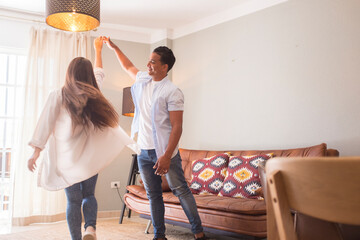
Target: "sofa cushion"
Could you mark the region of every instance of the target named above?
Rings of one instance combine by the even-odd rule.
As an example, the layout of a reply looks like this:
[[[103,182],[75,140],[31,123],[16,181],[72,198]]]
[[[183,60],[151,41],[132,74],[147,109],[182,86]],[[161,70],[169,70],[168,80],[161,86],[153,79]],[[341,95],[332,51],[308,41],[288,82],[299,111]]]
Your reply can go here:
[[[230,157],[227,173],[226,177],[224,181],[224,185],[219,194],[219,196],[236,197],[240,198],[263,199],[256,190],[261,189],[261,185],[258,168],[261,161],[265,161],[269,159],[274,154],[268,154],[261,155],[241,156],[234,156]]]
[[[261,200],[253,199],[235,198],[229,197],[221,197],[214,195],[194,195],[196,202],[198,208],[215,209],[221,212],[225,212],[238,213],[247,214],[251,215],[266,214],[266,206],[265,201]]]
[[[229,153],[221,153],[208,158],[203,158],[192,161],[192,179],[190,183],[190,188],[193,194],[198,194],[203,195],[213,194],[217,195],[220,191],[223,186],[223,183],[226,175],[226,171],[229,159]]]
[[[185,178],[189,185],[191,181],[192,171],[191,173],[192,165],[192,161],[202,158],[206,158],[221,153],[230,152],[234,156],[243,156],[263,154],[273,153],[277,157],[313,157],[330,155],[335,156],[339,155],[338,151],[334,150],[330,153],[327,149],[327,145],[324,143],[321,144],[303,148],[288,149],[274,150],[228,150],[224,151],[204,150],[179,149],[182,160],[182,166],[184,171]]]
[[[266,213],[265,201],[253,199],[246,199],[226,197],[221,197],[214,195],[194,195],[195,200],[198,208],[209,209],[214,210],[218,210],[222,212],[238,213],[247,214],[254,214],[258,215]],[[143,199],[147,199],[146,191],[142,186],[134,185],[130,185],[132,186],[127,186],[127,190],[131,193],[138,197]],[[179,199],[170,192],[163,192],[163,198],[165,205],[170,204],[175,204],[180,205]]]
[[[147,196],[146,191],[143,185],[139,186],[141,185],[129,185],[125,187],[127,188],[126,189],[131,193],[132,193],[137,196],[144,199],[148,199]]]

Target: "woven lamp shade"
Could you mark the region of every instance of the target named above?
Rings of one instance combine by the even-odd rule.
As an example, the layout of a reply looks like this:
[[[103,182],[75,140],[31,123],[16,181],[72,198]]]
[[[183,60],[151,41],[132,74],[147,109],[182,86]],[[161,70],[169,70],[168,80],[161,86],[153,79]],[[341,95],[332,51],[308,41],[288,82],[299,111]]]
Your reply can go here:
[[[123,96],[122,111],[122,115],[127,116],[133,117],[134,115],[134,105],[131,93],[131,87],[127,87],[123,89]]]
[[[100,0],[46,0],[46,23],[51,26],[55,28],[67,31],[77,32],[88,31],[97,28],[100,24]]]

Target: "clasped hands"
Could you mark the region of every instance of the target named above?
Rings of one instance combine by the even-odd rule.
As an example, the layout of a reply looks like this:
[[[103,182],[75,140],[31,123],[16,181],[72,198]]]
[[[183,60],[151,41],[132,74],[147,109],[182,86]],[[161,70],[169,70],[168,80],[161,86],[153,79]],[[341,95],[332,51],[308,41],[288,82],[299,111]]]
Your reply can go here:
[[[110,39],[110,37],[102,36],[97,37],[94,41],[94,45],[95,49],[101,49],[103,45],[104,42],[110,49],[114,49],[116,46]]]

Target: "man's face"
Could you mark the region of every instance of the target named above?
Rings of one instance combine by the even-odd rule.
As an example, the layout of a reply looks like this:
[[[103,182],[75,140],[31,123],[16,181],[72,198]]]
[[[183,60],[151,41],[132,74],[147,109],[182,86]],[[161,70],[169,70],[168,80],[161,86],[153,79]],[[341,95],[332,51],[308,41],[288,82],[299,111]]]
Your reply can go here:
[[[156,53],[152,52],[150,55],[149,61],[147,65],[148,69],[148,74],[151,76],[161,76],[165,74],[166,75],[167,70],[167,66],[166,64],[162,64],[160,60],[160,56]]]

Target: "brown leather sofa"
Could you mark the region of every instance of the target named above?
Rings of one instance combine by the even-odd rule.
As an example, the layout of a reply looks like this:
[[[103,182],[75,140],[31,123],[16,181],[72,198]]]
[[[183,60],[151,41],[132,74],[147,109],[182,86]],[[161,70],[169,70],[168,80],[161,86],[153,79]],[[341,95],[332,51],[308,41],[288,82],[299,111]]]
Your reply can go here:
[[[242,236],[247,235],[246,239],[251,239],[250,235],[254,239],[261,239],[267,237],[267,222],[266,205],[264,200],[224,197],[209,195],[194,195],[205,232],[208,231],[229,236]],[[339,151],[332,149],[327,149],[327,144],[323,143],[322,144],[310,147],[281,150],[255,150],[213,151],[180,149],[185,177],[188,183],[191,181],[191,169],[192,161],[225,152],[231,152],[232,155],[249,155],[273,153],[278,157],[302,157],[325,156],[339,156]],[[164,177],[163,180],[163,195],[165,206],[165,218],[169,223],[183,225],[188,224],[188,220],[181,207],[178,198],[173,195],[168,186]],[[130,192],[124,195],[124,200],[127,206],[132,210],[140,214],[140,216],[150,216],[149,204],[144,187],[140,185],[131,185],[126,188]]]

